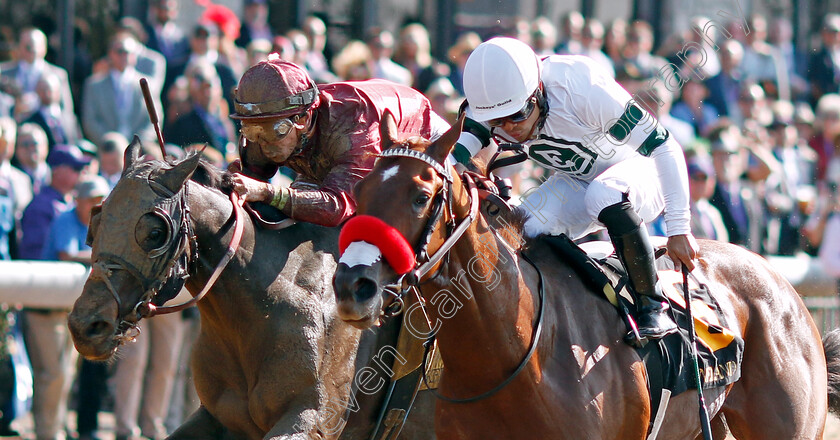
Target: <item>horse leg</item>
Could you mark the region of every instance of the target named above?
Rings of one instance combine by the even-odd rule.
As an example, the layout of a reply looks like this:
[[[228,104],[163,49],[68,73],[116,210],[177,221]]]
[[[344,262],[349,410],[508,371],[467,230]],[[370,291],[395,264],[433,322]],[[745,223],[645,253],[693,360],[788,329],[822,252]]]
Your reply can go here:
[[[221,440],[225,439],[226,430],[220,422],[208,412],[202,404],[193,414],[188,417],[186,421],[167,438],[167,440],[208,440],[212,439]]]

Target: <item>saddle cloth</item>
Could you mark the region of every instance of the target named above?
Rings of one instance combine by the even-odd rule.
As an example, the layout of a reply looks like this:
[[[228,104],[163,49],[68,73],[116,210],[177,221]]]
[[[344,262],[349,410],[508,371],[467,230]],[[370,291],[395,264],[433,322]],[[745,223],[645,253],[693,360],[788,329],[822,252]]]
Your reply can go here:
[[[688,320],[683,293],[683,277],[681,273],[674,271],[672,262],[666,258],[658,258],[657,263],[661,287],[669,300],[671,316],[679,326],[679,331],[659,340],[650,341],[645,347],[637,349],[648,371],[649,389],[653,403],[658,403],[662,389],[670,390],[672,397],[689,389],[695,389],[688,330]],[[743,339],[735,332],[730,330],[719,304],[707,287],[694,274],[689,274],[689,288],[691,300],[691,309],[697,337],[698,359],[703,389],[708,389],[732,384],[740,378],[744,344]],[[578,246],[567,238],[551,237],[549,245],[564,256],[567,263],[581,274],[582,278],[591,285],[616,307],[620,314],[625,310],[633,310],[632,297],[627,290],[626,275],[623,267],[614,255],[612,245],[606,242],[591,242]],[[662,238],[652,237],[654,248],[664,244]]]

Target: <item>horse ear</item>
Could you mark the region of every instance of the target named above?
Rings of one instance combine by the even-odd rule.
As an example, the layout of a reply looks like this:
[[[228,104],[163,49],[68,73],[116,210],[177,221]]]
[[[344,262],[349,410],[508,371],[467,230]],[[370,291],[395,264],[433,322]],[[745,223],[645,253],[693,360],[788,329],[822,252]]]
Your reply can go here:
[[[383,151],[391,147],[397,143],[399,134],[398,133],[398,128],[394,117],[390,110],[385,109],[380,120],[380,126],[381,150]]]
[[[134,167],[135,164],[140,157],[140,153],[142,147],[140,139],[137,135],[134,135],[133,139],[127,148],[124,153],[124,165],[123,174],[130,169]]]
[[[165,171],[155,178],[155,181],[170,190],[173,194],[178,193],[184,184],[193,174],[197,168],[201,157],[201,154],[192,154],[192,155],[175,164],[173,168]]]
[[[452,152],[461,134],[465,116],[462,114],[451,128],[427,148],[426,153],[441,163],[446,163],[447,156]]]

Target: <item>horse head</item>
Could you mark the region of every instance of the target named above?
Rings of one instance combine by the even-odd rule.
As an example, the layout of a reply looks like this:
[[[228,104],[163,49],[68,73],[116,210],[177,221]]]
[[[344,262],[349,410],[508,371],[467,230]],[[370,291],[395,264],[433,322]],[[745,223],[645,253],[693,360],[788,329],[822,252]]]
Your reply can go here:
[[[357,328],[365,329],[377,324],[381,315],[397,312],[402,304],[405,283],[414,283],[425,274],[417,272],[441,246],[446,239],[456,218],[461,218],[463,201],[468,197],[452,166],[446,162],[461,132],[462,119],[440,138],[433,142],[417,137],[399,140],[393,116],[386,111],[381,122],[382,152],[371,172],[355,186],[354,193],[357,204],[356,216],[345,224],[340,237],[341,258],[333,280],[339,317]],[[429,270],[435,271],[439,263]]]
[[[136,136],[125,152],[125,163],[121,179],[101,206],[94,208],[88,235],[88,242],[92,248],[92,266],[91,273],[68,319],[68,324],[77,350],[86,358],[103,360],[109,358],[121,344],[136,337],[138,321],[148,313],[150,303],[159,305],[175,296],[183,286],[192,252],[196,249],[192,239],[191,223],[186,198],[186,184],[197,168],[200,156],[196,154],[174,163],[140,160],[140,142]],[[122,239],[127,235],[135,239]]]

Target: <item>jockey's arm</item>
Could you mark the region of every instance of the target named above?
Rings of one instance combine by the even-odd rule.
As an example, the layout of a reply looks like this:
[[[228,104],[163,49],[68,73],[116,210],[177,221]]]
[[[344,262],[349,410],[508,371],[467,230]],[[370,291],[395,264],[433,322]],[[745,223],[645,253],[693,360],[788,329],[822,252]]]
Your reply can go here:
[[[298,220],[330,227],[339,225],[355,212],[355,202],[352,196],[352,187],[370,170],[355,162],[352,155],[332,167],[326,177],[320,183],[300,175],[290,186],[277,186],[239,174],[232,175],[233,188],[248,202],[261,202],[270,204],[291,218]]]

